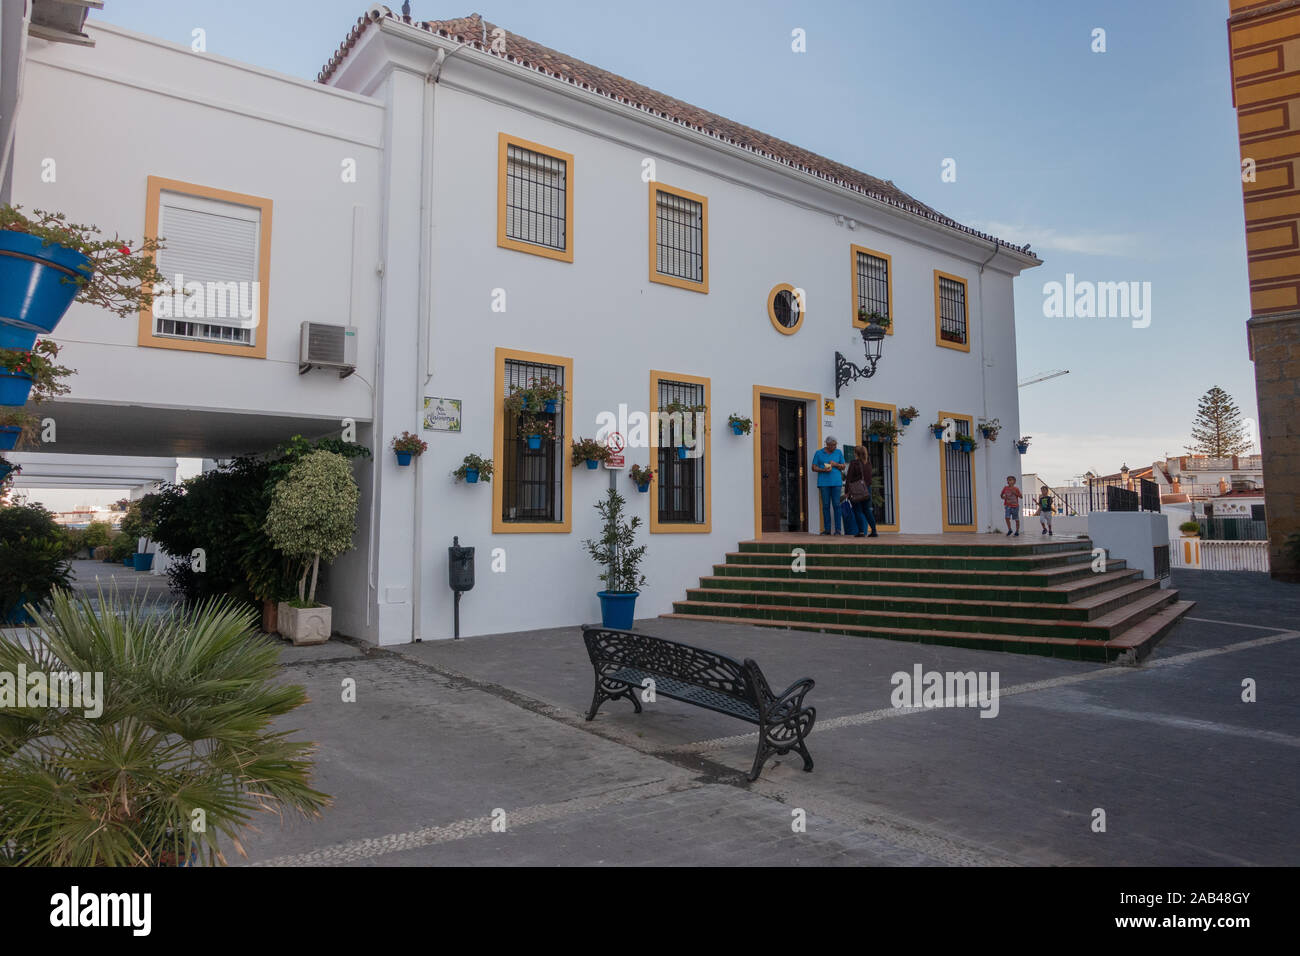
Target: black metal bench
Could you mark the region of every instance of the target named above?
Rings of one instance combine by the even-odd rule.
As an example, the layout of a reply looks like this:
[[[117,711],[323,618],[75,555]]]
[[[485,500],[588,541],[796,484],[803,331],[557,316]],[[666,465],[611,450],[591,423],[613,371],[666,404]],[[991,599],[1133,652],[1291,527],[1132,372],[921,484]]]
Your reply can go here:
[[[759,726],[758,749],[749,779],[755,781],[768,757],[796,751],[803,757],[805,771],[813,770],[813,762],[805,743],[815,721],[816,708],[803,706],[803,698],[816,682],[810,678],[800,679],[779,695],[773,694],[757,663],[748,658],[742,664],[724,655],[640,633],[586,625],[581,629],[595,674],[595,689],[587,720],[592,720],[603,701],[629,698],[638,714],[643,711],[637,694],[647,678],[653,681],[655,694],[722,713]]]

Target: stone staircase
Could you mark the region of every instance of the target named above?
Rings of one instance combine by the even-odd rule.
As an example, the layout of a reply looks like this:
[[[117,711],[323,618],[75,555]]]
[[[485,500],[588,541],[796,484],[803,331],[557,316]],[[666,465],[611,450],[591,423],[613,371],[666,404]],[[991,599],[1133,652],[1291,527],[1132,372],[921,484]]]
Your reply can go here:
[[[1105,572],[1093,572],[1093,543],[1086,538],[1015,541],[982,536],[975,542],[909,543],[907,535],[868,540],[807,536],[806,540],[745,541],[680,601],[666,617],[779,627],[1097,661],[1142,660],[1194,605],[1118,561],[1107,561]],[[805,550],[804,570],[794,570],[793,548]],[[913,536],[931,542],[939,536]]]

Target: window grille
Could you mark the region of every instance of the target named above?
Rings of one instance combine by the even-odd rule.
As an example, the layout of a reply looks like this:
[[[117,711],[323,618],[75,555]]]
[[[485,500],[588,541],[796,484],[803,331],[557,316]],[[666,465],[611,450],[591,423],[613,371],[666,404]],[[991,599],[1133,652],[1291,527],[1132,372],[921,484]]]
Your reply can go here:
[[[886,259],[862,252],[857,253],[857,280],[858,308],[877,313],[892,318],[889,314],[889,263]]]
[[[553,414],[542,414],[554,427],[554,440],[543,439],[539,449],[529,449],[526,435],[520,431],[518,417],[506,410],[502,446],[504,459],[499,478],[502,482],[502,520],[509,522],[563,522],[563,486],[566,458],[564,452],[568,438],[564,432],[564,406],[562,401]],[[504,380],[505,398],[511,394],[511,386],[528,387],[531,382],[549,378],[562,388],[567,389],[562,366],[506,359]]]
[[[567,246],[566,197],[568,173],[567,163],[562,159],[510,144],[507,150],[506,236],[511,239],[532,243],[556,250],[565,250]]]
[[[875,517],[878,525],[894,525],[896,521],[896,494],[893,475],[894,447],[887,442],[873,442],[869,440],[867,431],[872,422],[877,421],[893,422],[893,413],[887,409],[863,407],[861,411],[860,438],[866,448],[873,472],[873,484],[876,477],[880,479],[881,492],[883,496],[883,504],[875,507]]]
[[[966,289],[963,283],[939,275],[940,338],[945,341],[963,344],[967,341]]]
[[[703,236],[703,204],[663,190],[657,190],[657,269],[660,274],[700,283],[704,281],[703,266],[704,257]]]
[[[702,524],[705,520],[704,491],[705,483],[704,432],[697,424],[702,420],[694,413],[686,412],[679,417],[660,418],[655,424],[659,429],[657,509],[659,523],[687,523]],[[704,385],[662,380],[658,382],[658,408],[663,413],[674,402],[689,406],[703,406],[706,401]],[[682,460],[676,447],[689,440],[691,457]]]

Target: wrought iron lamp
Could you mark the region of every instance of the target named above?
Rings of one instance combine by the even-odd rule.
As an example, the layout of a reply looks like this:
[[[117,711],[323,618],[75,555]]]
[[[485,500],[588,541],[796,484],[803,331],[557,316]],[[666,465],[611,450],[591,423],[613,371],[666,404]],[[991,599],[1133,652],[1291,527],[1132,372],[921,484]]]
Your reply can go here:
[[[865,364],[861,367],[848,361],[838,350],[835,354],[836,397],[838,398],[842,389],[855,380],[872,377],[876,372],[877,364],[881,357],[883,339],[886,333],[884,326],[875,323],[871,323],[860,329],[864,344]]]

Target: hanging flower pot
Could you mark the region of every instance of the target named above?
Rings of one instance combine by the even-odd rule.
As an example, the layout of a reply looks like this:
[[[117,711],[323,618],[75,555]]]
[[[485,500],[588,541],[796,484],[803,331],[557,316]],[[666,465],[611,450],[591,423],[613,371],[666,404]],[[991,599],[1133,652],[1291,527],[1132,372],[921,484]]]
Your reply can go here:
[[[50,333],[62,318],[80,290],[79,278],[89,280],[93,271],[91,260],[80,252],[59,244],[46,244],[41,238],[22,232],[0,229],[0,322],[41,333]]]
[[[737,413],[732,413],[727,420],[735,436],[741,436],[749,434],[752,429],[752,419],[742,416]]]
[[[944,431],[944,425],[932,425],[931,430],[936,440],[937,439],[942,439]]]
[[[548,400],[545,402],[544,409],[546,414],[554,414],[557,409],[557,400]]]
[[[22,373],[0,369],[0,405],[21,406],[26,404],[34,383],[33,377]]]
[[[4,319],[0,319],[0,349],[9,349],[23,351],[29,351],[33,348],[38,334],[37,330],[24,328],[4,323]]]
[[[479,473],[478,469],[466,467],[465,479],[467,483],[478,483]]]
[[[1017,443],[1016,446],[1018,452],[1022,455],[1026,454],[1029,446],[1027,442],[1023,443]]]
[[[901,426],[906,427],[910,425],[912,421],[911,417],[899,415],[901,416],[899,418]]]
[[[531,434],[527,436],[527,445],[530,450],[538,450],[541,446],[541,434]]]
[[[20,426],[0,426],[0,451],[14,449],[22,430]]]
[[[411,463],[413,455],[411,451],[397,451],[395,452],[397,460],[399,466],[409,466]]]
[[[464,481],[468,483],[478,483],[480,476],[485,483],[490,483],[493,472],[493,459],[480,457],[476,454],[471,454],[464,457],[462,464],[451,472],[452,476],[458,481]]]
[[[421,455],[427,450],[427,443],[414,434],[405,430],[401,435],[393,439],[390,444],[396,455],[399,466],[409,466],[413,457]]]
[[[678,458],[681,460],[687,460],[690,456],[690,450],[686,445],[681,445],[677,447]]]
[[[599,465],[599,461],[595,459],[586,459],[585,463],[588,470],[593,470],[597,469]]]

